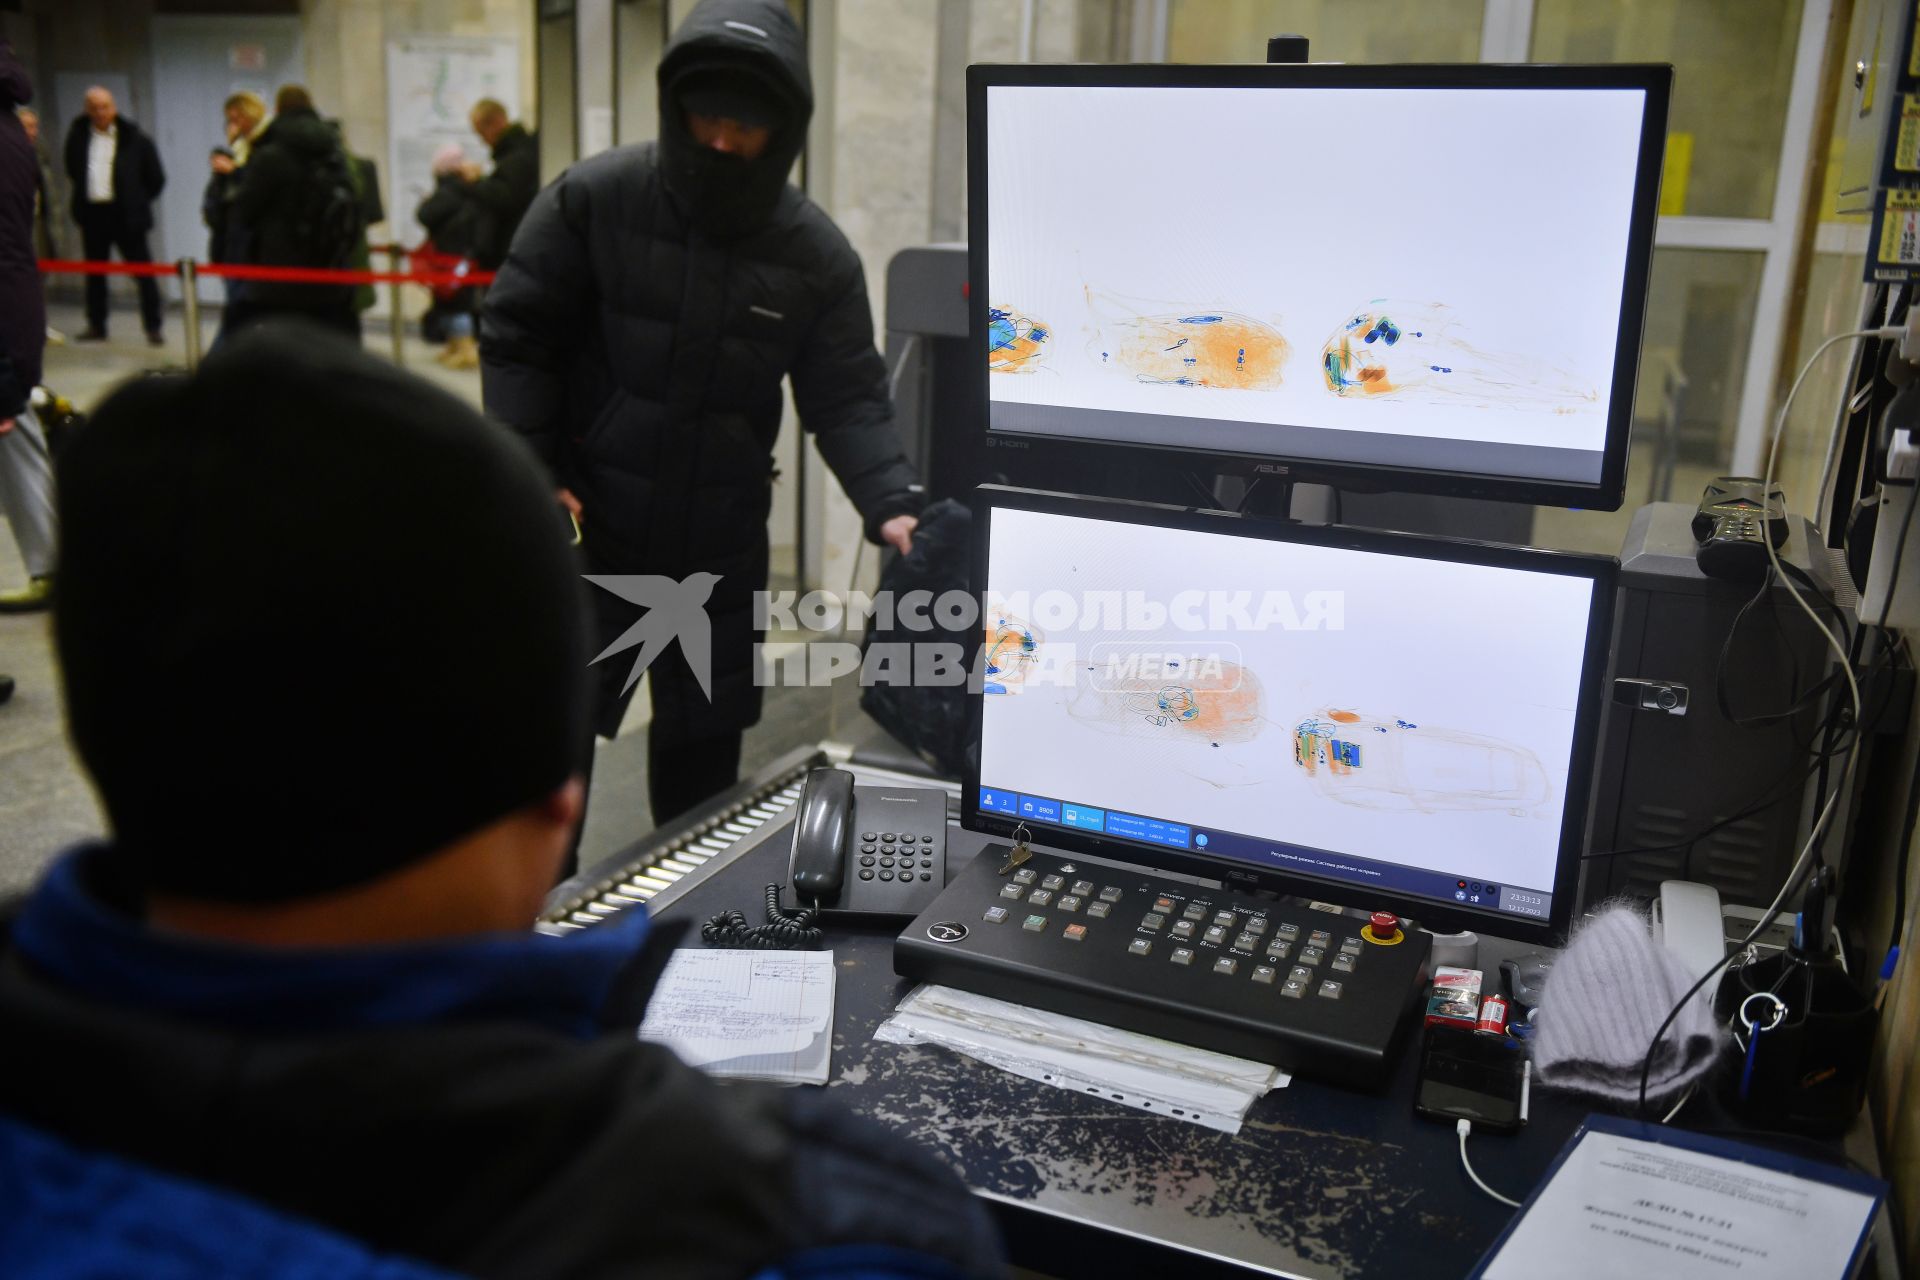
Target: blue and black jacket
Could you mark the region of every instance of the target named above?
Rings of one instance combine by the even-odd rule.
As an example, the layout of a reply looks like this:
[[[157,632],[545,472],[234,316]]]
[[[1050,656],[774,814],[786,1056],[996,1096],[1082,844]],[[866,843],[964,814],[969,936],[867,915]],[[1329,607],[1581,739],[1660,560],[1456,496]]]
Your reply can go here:
[[[671,943],[638,912],[570,939],[507,935],[407,947],[287,951],[214,944],[149,928],[97,849],[62,859],[6,924],[0,955],[0,1122],[54,1137],[55,1144],[19,1143],[6,1170],[8,1198],[73,1180],[75,1151],[213,1190],[346,1237],[373,1252],[472,1277],[967,1277],[999,1274],[999,1248],[987,1214],[947,1169],[901,1137],[838,1108],[823,1091],[718,1084],[632,1032]],[[138,1206],[139,1180],[100,1177],[99,1222]],[[70,1222],[86,1217],[86,1192],[65,1198]]]

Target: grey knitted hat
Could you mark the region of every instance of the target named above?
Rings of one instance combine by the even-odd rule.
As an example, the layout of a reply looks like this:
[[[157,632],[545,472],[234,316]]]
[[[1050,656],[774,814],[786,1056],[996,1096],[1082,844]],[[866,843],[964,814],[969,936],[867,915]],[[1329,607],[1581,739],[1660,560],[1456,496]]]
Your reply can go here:
[[[1643,1060],[1659,1026],[1694,980],[1678,956],[1652,940],[1648,920],[1632,907],[1622,905],[1605,910],[1577,931],[1552,969],[1534,1024],[1533,1057],[1540,1084],[1596,1096],[1621,1104],[1637,1104]],[[1710,1068],[1726,1037],[1711,1009],[1713,988],[1709,985],[1675,1018],[1654,1054],[1646,1094],[1650,1100],[1669,1097],[1695,1082]]]

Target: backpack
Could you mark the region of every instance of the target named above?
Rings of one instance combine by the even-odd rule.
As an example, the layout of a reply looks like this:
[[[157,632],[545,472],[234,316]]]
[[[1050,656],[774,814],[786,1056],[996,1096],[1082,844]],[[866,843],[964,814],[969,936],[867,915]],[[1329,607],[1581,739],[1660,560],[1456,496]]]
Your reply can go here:
[[[343,150],[335,147],[326,158],[315,163],[309,173],[307,190],[294,225],[298,243],[304,246],[307,266],[337,269],[347,268],[364,236],[362,202]]]

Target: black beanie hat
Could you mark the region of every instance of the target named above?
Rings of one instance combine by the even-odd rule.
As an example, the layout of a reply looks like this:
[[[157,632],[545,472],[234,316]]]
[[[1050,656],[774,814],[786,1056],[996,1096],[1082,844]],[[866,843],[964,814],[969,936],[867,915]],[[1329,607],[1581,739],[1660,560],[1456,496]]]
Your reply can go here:
[[[585,744],[586,647],[582,588],[548,481],[523,445],[458,399],[306,324],[283,324],[242,336],[209,359],[197,375],[141,378],[115,391],[68,447],[58,478],[63,551],[55,620],[71,738],[103,796],[120,869],[143,889],[224,902],[291,900],[371,881],[552,792],[578,770]]]

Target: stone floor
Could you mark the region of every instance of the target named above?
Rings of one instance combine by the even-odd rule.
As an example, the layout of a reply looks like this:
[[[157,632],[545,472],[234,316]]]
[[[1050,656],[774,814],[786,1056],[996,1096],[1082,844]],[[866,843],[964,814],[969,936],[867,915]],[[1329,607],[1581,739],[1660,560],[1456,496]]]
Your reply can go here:
[[[103,833],[105,824],[92,790],[65,739],[48,615],[0,616],[0,671],[14,676],[18,686],[12,700],[0,708],[0,896],[26,888],[52,856],[74,841]],[[178,311],[168,317],[165,347],[150,348],[131,309],[113,312],[108,343],[52,345],[46,351],[45,383],[86,410],[123,380],[152,369],[184,367],[185,351]],[[646,734],[635,732],[648,721],[643,687],[617,739],[600,743],[581,853],[583,865],[590,865],[651,830],[646,784]],[[769,690],[765,716],[746,738],[742,768],[749,772],[795,746],[828,737],[867,739],[877,732],[850,704],[848,690],[801,688]],[[433,348],[409,332],[403,347],[404,366],[478,403],[479,374],[450,372],[432,362]],[[23,583],[24,571],[11,536],[0,532],[0,590]],[[83,327],[77,305],[50,306],[50,321],[61,331],[74,335]],[[387,330],[369,328],[367,347],[383,356],[393,353]],[[203,318],[209,341],[217,325],[217,310]]]

